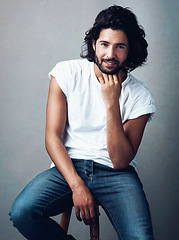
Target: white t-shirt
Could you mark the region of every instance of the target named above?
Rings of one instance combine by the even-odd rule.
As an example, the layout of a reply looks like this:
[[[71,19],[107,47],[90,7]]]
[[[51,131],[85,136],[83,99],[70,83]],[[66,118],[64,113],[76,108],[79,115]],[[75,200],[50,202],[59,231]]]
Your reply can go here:
[[[94,161],[108,166],[113,167],[107,150],[106,135],[106,111],[104,103],[101,96],[101,89],[99,81],[98,81],[94,72],[94,63],[87,60],[83,60],[75,60],[60,62],[56,64],[56,65],[49,74],[49,77],[53,76],[64,93],[67,101],[68,119],[62,141],[70,157],[75,159],[94,160]],[[122,84],[122,88],[119,101],[120,105],[122,121],[123,123],[130,119],[134,119],[142,115],[151,113],[151,117],[155,111],[154,100],[150,93],[143,84],[137,80],[129,73],[126,79]],[[136,167],[136,162],[134,158],[130,165]]]

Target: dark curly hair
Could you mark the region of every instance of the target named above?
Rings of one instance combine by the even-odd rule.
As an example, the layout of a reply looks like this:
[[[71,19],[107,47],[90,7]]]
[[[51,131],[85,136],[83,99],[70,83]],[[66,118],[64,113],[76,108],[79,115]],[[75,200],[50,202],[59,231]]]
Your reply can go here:
[[[127,8],[122,8],[124,7],[114,5],[106,9],[101,11],[97,16],[94,23],[92,28],[88,30],[85,34],[83,49],[80,55],[82,58],[86,58],[93,63],[95,59],[95,53],[93,49],[92,43],[97,41],[99,37],[101,30],[105,29],[110,28],[114,30],[119,30],[123,31],[127,35],[129,43],[129,52],[127,60],[125,67],[128,71],[131,71],[138,67],[142,65],[146,62],[148,53],[147,50],[148,43],[145,39],[145,33],[143,28],[138,23],[136,16]]]

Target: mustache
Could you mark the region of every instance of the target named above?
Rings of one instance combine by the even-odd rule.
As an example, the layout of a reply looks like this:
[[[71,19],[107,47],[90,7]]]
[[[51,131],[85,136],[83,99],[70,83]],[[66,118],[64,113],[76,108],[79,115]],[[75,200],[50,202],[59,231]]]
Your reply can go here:
[[[106,59],[102,59],[101,62],[110,62],[119,63],[119,61],[118,61],[114,58],[110,58]]]

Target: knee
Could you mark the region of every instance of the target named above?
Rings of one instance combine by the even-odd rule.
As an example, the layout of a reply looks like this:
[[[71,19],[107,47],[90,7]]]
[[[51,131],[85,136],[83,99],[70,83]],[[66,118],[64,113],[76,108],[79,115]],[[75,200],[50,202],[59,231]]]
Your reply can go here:
[[[10,220],[12,220],[14,226],[17,227],[26,222],[27,223],[31,217],[32,213],[32,208],[31,204],[28,203],[28,201],[24,201],[23,199],[19,198],[17,198],[14,202],[12,206],[11,211],[9,214],[10,216]]]

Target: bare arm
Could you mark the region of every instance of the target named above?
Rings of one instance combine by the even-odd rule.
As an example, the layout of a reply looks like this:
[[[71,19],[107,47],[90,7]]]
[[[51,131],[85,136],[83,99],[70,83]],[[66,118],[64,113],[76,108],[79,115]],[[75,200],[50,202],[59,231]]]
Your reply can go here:
[[[103,74],[103,77],[100,77],[99,80],[101,84],[101,90],[103,99],[106,107],[107,123],[107,144],[108,152],[114,168],[118,170],[127,167],[132,160],[136,154],[141,141],[146,124],[150,114],[144,115],[134,120],[128,120],[123,126],[120,111],[119,98],[121,91],[121,81],[120,76]]]
[[[93,225],[96,221],[96,206],[92,196],[89,190],[85,185],[81,178],[77,173],[71,160],[64,146],[61,141],[63,133],[65,128],[67,115],[67,111],[66,98],[64,94],[58,85],[54,77],[52,77],[50,83],[48,99],[47,103],[46,118],[46,124],[45,143],[47,151],[57,168],[61,173],[66,180],[70,187],[72,191],[73,195],[73,200],[76,213],[77,219],[81,221],[81,217],[86,225]],[[82,214],[80,218],[80,213]]]

